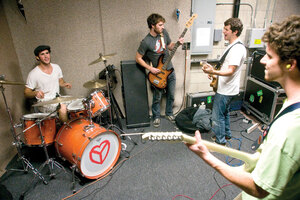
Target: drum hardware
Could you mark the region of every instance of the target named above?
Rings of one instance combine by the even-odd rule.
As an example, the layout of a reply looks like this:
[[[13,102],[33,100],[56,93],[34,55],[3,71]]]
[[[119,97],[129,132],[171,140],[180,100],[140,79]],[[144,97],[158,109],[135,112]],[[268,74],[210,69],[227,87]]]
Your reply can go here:
[[[14,171],[19,171],[23,172],[28,173],[28,169],[29,169],[33,172],[35,176],[34,177],[38,176],[38,178],[42,180],[44,184],[47,184],[48,183],[43,176],[24,156],[21,151],[21,143],[20,138],[17,137],[15,126],[13,121],[11,112],[9,107],[8,107],[6,98],[4,92],[5,88],[3,86],[4,84],[13,85],[25,85],[24,83],[18,82],[13,82],[4,80],[4,75],[1,75],[0,78],[0,88],[4,101],[6,110],[8,114],[10,122],[11,130],[12,135],[14,140],[12,144],[16,147],[17,150],[18,160],[20,160],[22,164],[23,168],[24,169],[9,169],[7,170]]]
[[[107,62],[108,61],[104,60],[105,69],[105,73],[107,86],[107,94],[109,99],[111,103],[111,107],[109,108],[110,118],[110,123],[113,124],[114,115],[116,116],[117,120],[117,122],[121,130],[123,130],[122,125],[120,119],[120,115],[123,119],[124,117],[124,115],[123,115],[119,106],[115,98],[113,92],[112,94],[111,87],[112,89],[109,79],[110,81],[110,75],[109,71],[107,67]]]
[[[66,171],[63,166],[56,161],[52,158],[50,158],[48,152],[47,148],[47,144],[46,144],[42,129],[42,122],[48,118],[60,109],[60,102],[57,107],[53,112],[48,114],[42,118],[36,120],[35,123],[36,124],[33,124],[31,128],[35,125],[37,126],[39,131],[41,142],[40,146],[43,148],[46,157],[46,161],[41,165],[40,170],[42,170],[47,164],[48,166],[48,168],[50,173],[49,175],[51,180],[56,175],[53,171],[53,168],[56,167],[60,169],[64,170],[65,174],[66,172]],[[29,129],[28,127],[27,131]],[[25,130],[24,131],[25,133]]]

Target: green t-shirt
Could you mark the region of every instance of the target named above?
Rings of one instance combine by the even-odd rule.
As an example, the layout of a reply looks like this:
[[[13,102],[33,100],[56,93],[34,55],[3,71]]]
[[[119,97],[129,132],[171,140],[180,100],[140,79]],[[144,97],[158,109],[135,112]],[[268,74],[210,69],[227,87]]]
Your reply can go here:
[[[261,153],[260,158],[251,174],[256,184],[268,192],[269,192],[269,195],[262,199],[278,199],[282,200],[289,199],[300,199],[300,123],[300,109],[297,109],[284,115],[277,119],[272,125],[267,136],[262,144],[258,149]],[[257,199],[243,192],[242,200]],[[282,107],[281,111],[289,105],[287,101]]]

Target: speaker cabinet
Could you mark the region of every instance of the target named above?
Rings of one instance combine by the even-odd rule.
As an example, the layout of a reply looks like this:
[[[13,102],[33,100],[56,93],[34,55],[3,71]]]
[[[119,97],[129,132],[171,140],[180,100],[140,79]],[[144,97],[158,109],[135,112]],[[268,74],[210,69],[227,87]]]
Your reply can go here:
[[[133,128],[150,126],[149,106],[148,101],[148,95],[146,82],[147,80],[145,70],[143,67],[137,64],[135,60],[130,60],[126,61],[121,61],[122,81],[122,89],[123,99],[125,107],[126,117],[126,124],[127,128]]]

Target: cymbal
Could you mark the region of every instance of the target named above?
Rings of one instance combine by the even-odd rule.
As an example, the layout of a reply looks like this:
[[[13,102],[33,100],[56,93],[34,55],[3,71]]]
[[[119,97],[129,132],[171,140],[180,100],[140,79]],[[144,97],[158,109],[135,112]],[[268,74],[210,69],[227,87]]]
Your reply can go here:
[[[95,81],[96,80],[89,81],[83,84],[84,87],[86,88],[93,89],[106,87],[106,80],[103,80],[102,79]]]
[[[52,104],[61,103],[69,101],[79,99],[76,97],[57,97],[53,99],[52,100],[39,102],[31,106],[42,106]]]
[[[25,83],[21,82],[10,81],[4,80],[0,80],[0,84],[16,85],[25,85]]]
[[[92,65],[102,61],[105,61],[109,58],[116,55],[116,53],[109,54],[107,55],[102,55],[100,52],[99,57],[99,58],[95,60],[88,64],[91,65]]]

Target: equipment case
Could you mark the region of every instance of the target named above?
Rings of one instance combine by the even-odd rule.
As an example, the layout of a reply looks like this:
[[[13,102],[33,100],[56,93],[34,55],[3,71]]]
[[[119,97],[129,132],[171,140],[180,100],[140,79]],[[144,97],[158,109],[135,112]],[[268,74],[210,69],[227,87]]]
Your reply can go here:
[[[212,109],[215,92],[201,92],[197,93],[188,93],[187,96],[186,107],[199,107],[203,101],[206,106],[206,108],[211,109]],[[234,97],[230,105],[230,110],[233,111],[240,110],[242,106],[243,102],[244,92],[243,90],[240,90],[240,93]]]
[[[252,114],[265,124],[270,124],[270,123],[279,111],[281,108],[283,103],[286,98],[286,95],[284,90],[280,88],[275,88],[268,85],[251,77],[247,77],[246,89],[243,103],[243,107],[247,110],[246,111]]]

